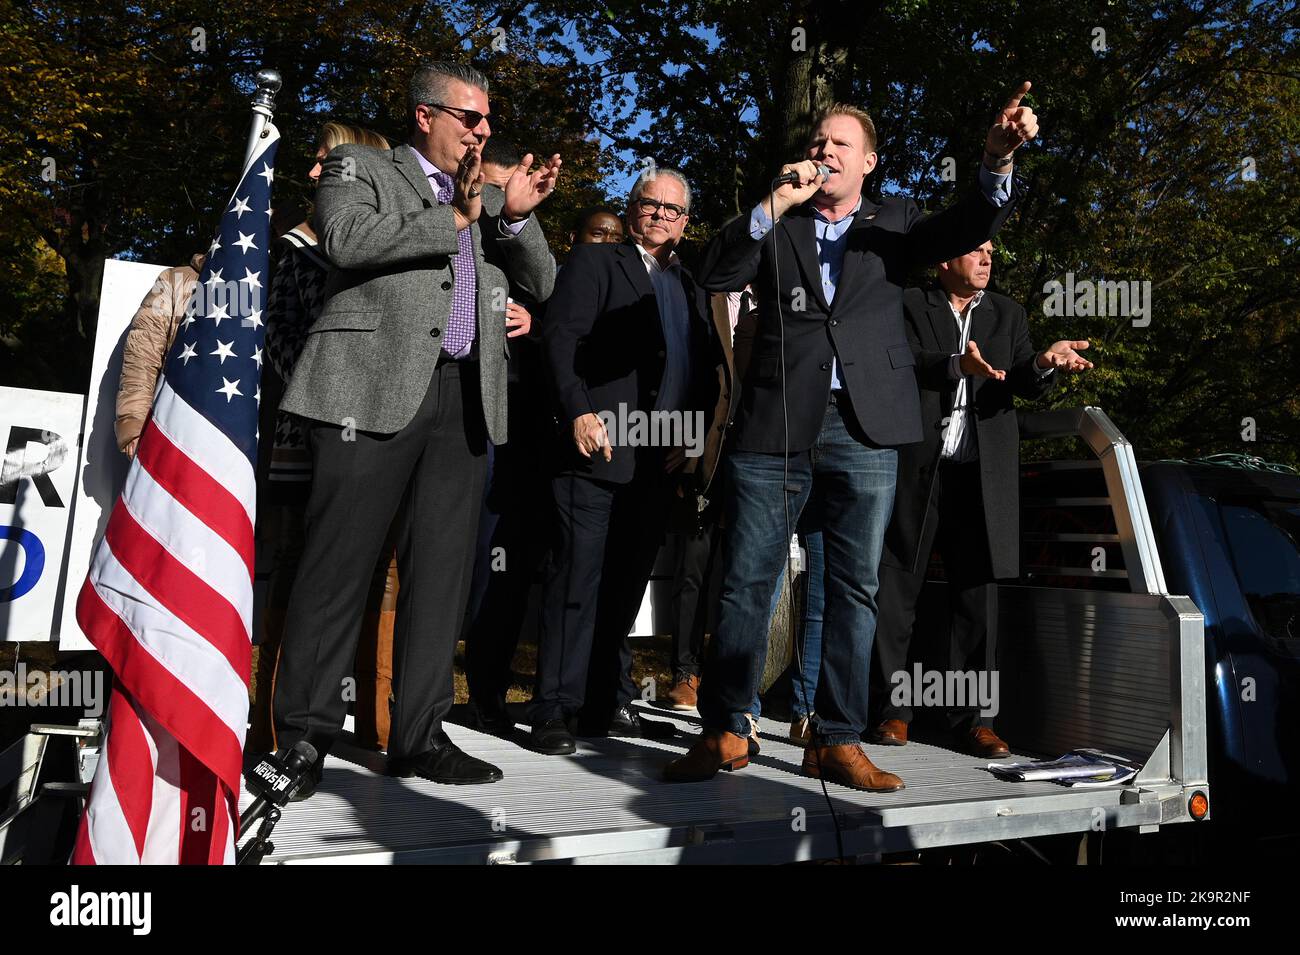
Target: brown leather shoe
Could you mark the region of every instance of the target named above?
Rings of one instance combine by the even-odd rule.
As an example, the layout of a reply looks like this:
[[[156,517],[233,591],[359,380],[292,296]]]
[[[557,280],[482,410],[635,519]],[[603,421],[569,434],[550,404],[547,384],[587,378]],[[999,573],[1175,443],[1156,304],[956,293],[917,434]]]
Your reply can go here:
[[[871,741],[879,745],[902,746],[907,744],[908,724],[902,720],[890,719],[884,721],[877,726],[872,735]]]
[[[792,743],[806,747],[810,742],[812,737],[810,717],[803,717],[803,718],[793,721],[790,728],[789,737]]]
[[[681,711],[696,709],[698,701],[698,687],[701,678],[697,675],[687,675],[675,681],[667,694],[666,699],[671,709]]]
[[[992,729],[982,726],[971,729],[964,739],[967,751],[972,755],[986,758],[995,759],[1008,756],[1010,752],[1008,745],[996,735]]]
[[[663,774],[665,780],[671,782],[696,782],[711,779],[719,770],[732,771],[748,766],[748,738],[731,733],[705,730],[688,752],[665,767]]]
[[[811,742],[806,750],[801,771],[803,775],[815,778],[822,778],[855,789],[874,792],[891,792],[905,788],[902,780],[897,776],[876,767],[857,744],[821,745]]]

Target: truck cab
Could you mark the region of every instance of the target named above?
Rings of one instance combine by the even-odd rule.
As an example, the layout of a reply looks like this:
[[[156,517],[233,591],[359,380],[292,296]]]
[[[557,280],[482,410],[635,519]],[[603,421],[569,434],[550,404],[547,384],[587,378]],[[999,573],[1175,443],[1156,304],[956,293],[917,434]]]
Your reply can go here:
[[[1230,853],[1237,843],[1271,851],[1300,836],[1300,823],[1289,813],[1300,786],[1300,540],[1300,475],[1234,455],[1199,461],[1151,463],[1142,469],[1142,478],[1170,589],[1189,596],[1204,615],[1210,771],[1216,790],[1217,820],[1213,827],[1216,850]]]

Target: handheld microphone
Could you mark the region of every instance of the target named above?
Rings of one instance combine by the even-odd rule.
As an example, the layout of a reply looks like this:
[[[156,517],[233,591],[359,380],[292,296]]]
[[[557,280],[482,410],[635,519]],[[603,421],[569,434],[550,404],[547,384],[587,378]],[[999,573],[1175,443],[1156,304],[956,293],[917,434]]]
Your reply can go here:
[[[797,183],[800,178],[799,173],[792,171],[783,174],[775,178],[773,182],[774,186],[789,183]],[[817,164],[817,171],[824,181],[831,175],[832,171],[829,167],[823,164]]]
[[[282,750],[274,754],[267,753],[245,777],[249,792],[256,795],[256,799],[241,816],[238,838],[242,838],[256,821],[262,817],[272,807],[283,808],[302,784],[308,772],[318,759],[318,752],[309,742],[303,740],[298,742],[287,753]]]

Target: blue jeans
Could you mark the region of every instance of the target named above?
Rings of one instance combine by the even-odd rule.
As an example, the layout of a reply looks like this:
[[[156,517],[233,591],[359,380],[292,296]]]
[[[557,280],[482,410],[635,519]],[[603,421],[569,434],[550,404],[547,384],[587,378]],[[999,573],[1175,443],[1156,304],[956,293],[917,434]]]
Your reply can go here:
[[[892,510],[897,467],[897,450],[869,446],[854,422],[850,427],[837,404],[828,405],[819,438],[809,451],[789,455],[734,451],[729,460],[730,492],[727,496],[724,571],[719,624],[701,686],[699,708],[705,728],[749,735],[746,713],[752,706],[761,675],[773,583],[788,557],[789,536],[816,486],[823,520],[825,603],[820,677],[814,699],[816,716],[814,732],[824,746],[858,742],[868,726],[868,687],[877,613],[878,568],[885,529]],[[787,527],[784,510],[788,499],[790,519]]]
[[[821,654],[824,602],[824,581],[825,565],[822,532],[801,526],[799,530],[801,542],[807,554],[805,614],[801,624],[799,636],[800,656],[795,662],[802,663],[801,669],[796,667],[793,677],[793,721],[797,722],[807,717],[813,712],[821,660]],[[777,614],[784,578],[784,571],[778,574],[770,605],[769,620]],[[756,717],[761,716],[761,701],[756,691],[750,712]]]

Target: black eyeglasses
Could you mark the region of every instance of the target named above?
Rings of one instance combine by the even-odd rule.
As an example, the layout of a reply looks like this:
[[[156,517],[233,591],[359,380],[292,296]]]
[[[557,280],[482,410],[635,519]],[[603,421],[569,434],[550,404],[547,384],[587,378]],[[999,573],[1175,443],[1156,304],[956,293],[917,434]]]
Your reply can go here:
[[[469,109],[449,106],[437,103],[422,103],[421,105],[439,109],[459,119],[466,129],[474,129],[485,120],[490,120],[490,115]]]
[[[672,222],[678,219],[688,211],[684,208],[674,204],[660,202],[647,198],[640,198],[636,200],[636,206],[643,215],[653,215],[657,210],[661,210],[663,218],[667,221]]]

